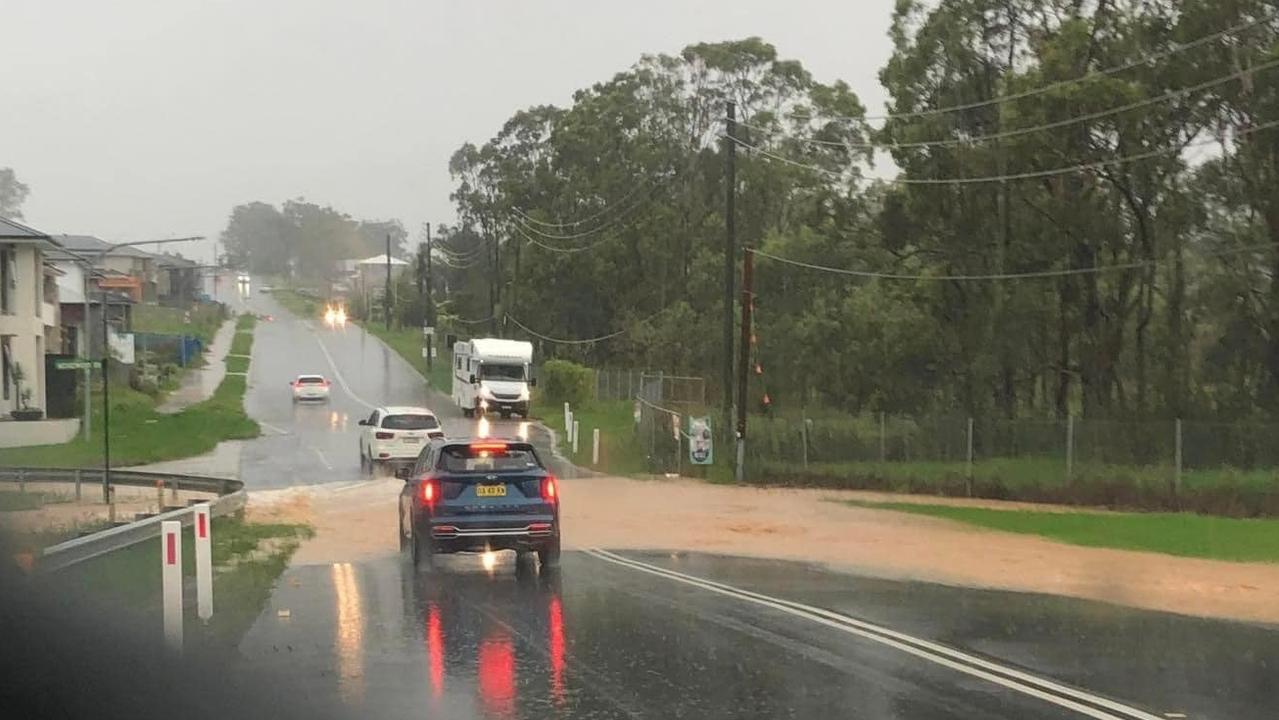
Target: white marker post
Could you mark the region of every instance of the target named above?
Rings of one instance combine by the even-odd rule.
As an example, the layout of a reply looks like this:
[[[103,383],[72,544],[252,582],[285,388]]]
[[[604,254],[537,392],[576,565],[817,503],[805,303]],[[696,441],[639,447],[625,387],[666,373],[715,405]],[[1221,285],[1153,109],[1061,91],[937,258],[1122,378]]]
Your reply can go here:
[[[180,521],[162,521],[161,526],[161,552],[163,603],[163,622],[165,639],[170,648],[180,652],[183,644],[182,609],[182,548],[181,525]]]
[[[593,465],[598,465],[599,461],[600,447],[600,429],[596,427],[593,431],[592,464]]]
[[[578,454],[579,441],[579,420],[574,419],[572,423],[572,430],[571,432],[572,436],[571,440],[572,444],[572,450],[574,455]]]
[[[211,519],[210,508],[206,503],[195,507],[195,558],[196,570],[197,614],[201,620],[208,621],[213,613],[213,587],[211,553]]]
[[[564,406],[564,417],[565,431],[567,432],[571,430],[571,412],[569,403],[565,401]]]

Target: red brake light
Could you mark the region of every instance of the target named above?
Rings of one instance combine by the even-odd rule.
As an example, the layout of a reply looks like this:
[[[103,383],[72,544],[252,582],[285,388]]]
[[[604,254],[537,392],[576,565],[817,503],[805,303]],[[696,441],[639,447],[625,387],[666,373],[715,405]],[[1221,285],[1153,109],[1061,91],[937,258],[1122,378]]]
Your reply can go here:
[[[323,382],[323,383],[325,387],[329,387],[330,385],[330,381],[327,379],[326,378]]]
[[[471,443],[470,448],[474,451],[504,451],[508,448],[506,443]]]
[[[543,499],[549,502],[555,502],[557,499],[557,485],[554,476],[548,476],[543,478],[541,485],[541,490]]]
[[[396,436],[391,432],[382,432],[380,431],[375,433],[375,438],[381,440],[387,440],[392,439]]]
[[[434,478],[426,478],[421,481],[421,488],[420,490],[422,502],[426,504],[433,504],[438,493],[437,482]]]

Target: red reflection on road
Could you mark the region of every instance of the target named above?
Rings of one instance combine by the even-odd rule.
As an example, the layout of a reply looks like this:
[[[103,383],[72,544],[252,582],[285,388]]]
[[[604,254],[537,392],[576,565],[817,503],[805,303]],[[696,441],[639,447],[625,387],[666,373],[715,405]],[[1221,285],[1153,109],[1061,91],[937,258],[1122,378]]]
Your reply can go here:
[[[433,696],[438,698],[442,695],[444,680],[444,652],[442,627],[439,608],[432,602],[428,607],[427,638],[430,680]]]
[[[503,629],[498,628],[493,635],[483,641],[479,649],[479,688],[484,705],[490,714],[502,718],[512,717],[514,713],[514,702],[515,660],[512,641]]]
[[[549,608],[549,641],[551,668],[552,673],[551,682],[552,697],[557,706],[562,706],[565,700],[564,687],[564,679],[565,657],[563,620],[561,603],[558,596],[553,596],[550,601]]]

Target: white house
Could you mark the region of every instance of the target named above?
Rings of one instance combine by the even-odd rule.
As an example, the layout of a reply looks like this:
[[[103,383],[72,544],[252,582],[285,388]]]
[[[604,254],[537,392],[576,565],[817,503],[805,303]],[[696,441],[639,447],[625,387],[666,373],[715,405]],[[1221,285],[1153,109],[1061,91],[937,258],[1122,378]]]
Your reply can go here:
[[[0,218],[0,418],[21,407],[15,368],[21,367],[24,376],[21,382],[22,390],[31,390],[30,405],[34,408],[45,408],[45,375],[46,331],[51,328],[56,332],[59,321],[56,286],[47,290],[45,285],[55,277],[47,271],[44,256],[45,250],[53,247],[48,235],[14,221]]]

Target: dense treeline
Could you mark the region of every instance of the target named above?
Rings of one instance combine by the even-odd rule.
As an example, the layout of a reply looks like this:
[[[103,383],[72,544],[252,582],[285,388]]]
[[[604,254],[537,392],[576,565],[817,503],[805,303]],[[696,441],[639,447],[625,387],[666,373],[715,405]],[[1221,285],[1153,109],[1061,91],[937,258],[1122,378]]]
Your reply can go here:
[[[264,274],[286,276],[309,280],[326,280],[332,277],[339,261],[349,259],[361,259],[386,252],[387,236],[391,239],[392,255],[401,256],[408,233],[398,220],[379,221],[359,220],[331,207],[314,204],[299,198],[286,201],[279,207],[263,202],[251,202],[233,207],[221,239],[229,265]]]
[[[1279,411],[1279,129],[1268,128],[1279,119],[1279,25],[1268,2],[1208,0],[900,0],[889,31],[896,50],[879,75],[891,98],[890,118],[872,118],[844,83],[823,84],[761,39],[689,46],[676,56],[650,55],[607,81],[577,92],[569,108],[537,107],[518,112],[486,144],[462,146],[451,161],[464,240],[447,242],[445,260],[465,269],[453,286],[468,293],[463,315],[483,317],[492,309],[552,338],[592,338],[623,330],[621,337],[584,345],[544,345],[547,351],[603,366],[646,366],[719,378],[722,340],[726,101],[737,107],[737,231],[740,242],[768,253],[824,266],[916,276],[924,279],[876,279],[819,272],[760,257],[757,262],[756,358],[765,372],[753,380],[752,397],[768,392],[778,407],[819,404],[851,410],[1108,417],[1251,416]],[[939,279],[1099,268],[1107,271],[994,281]],[[872,146],[886,147],[901,174],[877,180]],[[505,333],[525,334],[508,318]]]

